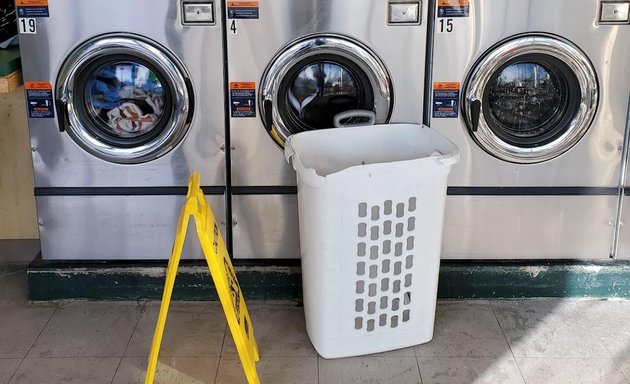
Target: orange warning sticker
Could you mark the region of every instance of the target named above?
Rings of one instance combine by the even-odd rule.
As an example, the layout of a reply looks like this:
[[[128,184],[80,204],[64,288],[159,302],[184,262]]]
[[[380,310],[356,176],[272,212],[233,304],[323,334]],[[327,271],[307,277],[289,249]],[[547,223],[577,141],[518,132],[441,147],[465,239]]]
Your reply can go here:
[[[47,7],[48,5],[48,0],[16,0],[15,3],[17,7],[24,6],[43,6]]]
[[[27,81],[25,83],[25,87],[27,102],[27,106],[30,118],[54,118],[54,110],[52,86],[49,82],[37,82]]]
[[[259,19],[259,1],[228,1],[227,3],[228,19]]]
[[[459,90],[460,88],[460,82],[434,82],[433,85],[433,89],[436,90]]]
[[[433,99],[432,118],[457,118],[458,114],[460,93],[460,82],[433,82]]]
[[[458,6],[459,7],[468,7],[470,4],[470,0],[438,0],[438,7]]]
[[[234,8],[258,8],[259,6],[259,2],[257,1],[228,1],[227,3],[227,7]]]
[[[230,82],[230,89],[243,90],[255,90],[255,82]]]
[[[255,90],[256,82],[230,82],[230,95],[231,117],[239,118],[246,117],[256,117],[256,102],[255,98],[256,94]]]
[[[27,81],[23,84],[25,84],[25,89],[29,90],[52,90],[52,85],[48,82],[39,82]]]
[[[440,18],[469,17],[470,9],[470,0],[438,0],[437,5],[437,17]]]

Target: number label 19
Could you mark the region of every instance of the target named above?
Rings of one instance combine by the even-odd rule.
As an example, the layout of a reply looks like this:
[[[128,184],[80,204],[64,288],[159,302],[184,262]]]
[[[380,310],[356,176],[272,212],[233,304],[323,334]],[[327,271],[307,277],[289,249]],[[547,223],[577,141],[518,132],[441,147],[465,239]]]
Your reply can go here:
[[[437,33],[449,33],[453,32],[453,20],[452,18],[448,18],[444,19],[445,18],[440,18],[438,23],[437,26]]]
[[[21,34],[36,34],[37,32],[36,23],[36,19],[34,18],[20,18],[19,21],[19,29]]]

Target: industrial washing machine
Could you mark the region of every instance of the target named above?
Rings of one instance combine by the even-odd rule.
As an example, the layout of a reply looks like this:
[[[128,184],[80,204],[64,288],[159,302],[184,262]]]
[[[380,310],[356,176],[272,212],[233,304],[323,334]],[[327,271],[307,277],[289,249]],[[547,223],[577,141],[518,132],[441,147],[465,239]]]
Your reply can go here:
[[[630,73],[628,1],[554,0],[441,0],[434,3],[435,16],[432,85],[428,91],[431,127],[449,137],[461,150],[461,162],[451,171],[445,218],[443,257],[477,259],[606,258],[610,255],[617,203]]]
[[[300,257],[295,173],[285,160],[283,154],[284,141],[291,134],[303,131],[333,127],[335,118],[340,125],[395,122],[418,123],[422,121],[423,91],[427,30],[426,8],[421,0],[263,0],[259,1],[228,1],[226,5],[226,36],[228,57],[230,126],[233,254],[235,258],[296,258]]]
[[[622,169],[620,196],[618,211],[618,219],[616,225],[616,230],[614,240],[614,250],[613,257],[626,260],[630,259],[630,177],[628,174],[630,163],[630,91],[629,89],[628,102],[626,121],[626,133],[624,145],[624,163]]]
[[[183,204],[189,175],[198,170],[215,213],[223,221],[225,217],[224,86],[221,12],[215,0],[138,0],[131,2],[123,0],[57,0],[52,2],[18,3],[18,14],[21,19],[20,38],[35,178],[35,190],[43,259],[161,259],[169,257],[180,210]],[[189,241],[184,257],[203,257],[197,242]]]

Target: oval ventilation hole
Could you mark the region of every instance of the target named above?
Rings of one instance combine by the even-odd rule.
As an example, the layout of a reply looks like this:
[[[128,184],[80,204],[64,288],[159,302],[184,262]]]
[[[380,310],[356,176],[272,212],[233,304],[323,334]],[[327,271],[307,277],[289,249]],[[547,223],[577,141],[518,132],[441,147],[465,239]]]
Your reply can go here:
[[[384,214],[386,215],[390,215],[392,212],[392,204],[393,204],[391,200],[386,200],[384,203]]]
[[[380,228],[377,226],[372,226],[371,229],[371,234],[370,239],[373,240],[378,240],[379,238],[379,232]]]
[[[404,305],[408,305],[410,304],[411,292],[406,292],[403,297],[403,303]]]
[[[391,328],[396,328],[398,325],[398,317],[399,316],[395,315],[393,316],[392,316],[390,320],[391,320]]]
[[[402,262],[398,261],[394,263],[394,275],[400,275],[402,271]]]
[[[379,316],[379,326],[383,327],[384,326],[386,325],[387,315],[385,314],[383,314]]]
[[[361,242],[357,244],[357,256],[359,256],[361,257],[366,255],[366,243],[362,242]]]
[[[400,299],[398,298],[394,298],[392,301],[392,311],[395,311],[399,309],[400,305]]]
[[[409,217],[407,221],[407,230],[409,231],[411,231],[415,230],[415,217]]]
[[[373,314],[376,312],[376,302],[369,302],[368,305],[368,314],[372,315]]]
[[[371,279],[375,279],[377,277],[378,273],[378,269],[377,265],[372,265],[369,267],[370,273],[369,271],[369,276]]]
[[[399,238],[403,236],[404,230],[404,225],[403,223],[400,223],[396,224],[395,236]]]
[[[376,296],[377,285],[374,283],[370,284],[369,285],[369,289],[368,294],[371,298],[372,297]]]
[[[414,212],[416,209],[416,205],[417,201],[416,197],[411,197],[409,200],[409,206],[408,210],[411,212]]]
[[[364,289],[365,285],[364,281],[361,280],[356,282],[356,293],[358,294],[362,294],[364,293]]]
[[[358,262],[357,265],[357,269],[356,274],[359,276],[363,276],[365,273],[365,263],[363,262]]]
[[[390,220],[385,220],[383,224],[383,231],[384,235],[388,235],[391,234],[392,230],[392,221]]]
[[[365,223],[359,223],[358,226],[358,233],[357,233],[359,237],[365,237],[367,233],[367,224]]]
[[[401,284],[400,280],[397,280],[393,282],[393,287],[392,292],[395,293],[401,292],[400,291],[400,286]]]
[[[363,319],[362,317],[356,317],[355,320],[355,326],[354,326],[356,330],[358,330],[362,329]]]
[[[388,305],[388,297],[386,296],[384,296],[380,298],[380,309],[387,309]]]
[[[402,218],[404,215],[404,211],[405,211],[404,207],[404,203],[398,203],[396,206],[396,217],[398,218]]]
[[[359,299],[355,300],[355,312],[361,312],[363,311],[363,307],[364,301],[363,299]]]
[[[410,287],[412,283],[412,274],[407,274],[406,276],[405,274],[405,279],[404,286],[406,287]]]
[[[384,292],[388,291],[389,287],[389,278],[383,278],[381,281],[381,291]]]
[[[371,246],[370,249],[370,259],[374,260],[378,259],[379,255],[378,248],[379,250],[378,246]]]
[[[405,322],[409,321],[410,317],[410,310],[405,310],[404,309],[402,318],[403,322]]]
[[[371,221],[372,219],[374,221],[379,220],[380,216],[379,210],[380,212],[380,207],[378,206],[373,206],[371,209]]]
[[[391,251],[391,241],[389,240],[385,240],[383,243],[383,253],[385,254],[389,254]]]
[[[367,321],[367,331],[371,332],[372,331],[374,330],[374,326],[375,322],[373,319],[371,319]]]
[[[358,204],[358,216],[362,218],[367,216],[367,203],[363,202]]]
[[[413,266],[413,255],[408,255],[406,258],[405,265],[406,269],[411,269]]]
[[[403,252],[403,243],[401,242],[399,242],[395,244],[395,248],[394,253],[395,256],[401,256]]]
[[[390,269],[390,260],[388,259],[384,259],[382,262],[382,272],[384,273],[388,273]]]
[[[406,250],[410,251],[414,249],[414,240],[415,240],[414,236],[409,236],[407,239],[407,241]]]

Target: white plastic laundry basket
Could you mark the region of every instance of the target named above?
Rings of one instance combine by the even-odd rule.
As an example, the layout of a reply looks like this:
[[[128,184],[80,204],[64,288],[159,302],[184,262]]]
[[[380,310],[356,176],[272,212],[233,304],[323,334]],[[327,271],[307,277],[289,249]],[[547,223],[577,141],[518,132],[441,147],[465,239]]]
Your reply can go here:
[[[438,278],[444,207],[448,174],[451,166],[459,160],[458,148],[444,137],[424,126],[408,124],[392,124],[310,131],[290,136],[286,142],[285,155],[297,172],[303,289],[307,331],[314,346],[322,357],[331,358],[376,353],[428,342],[432,339]]]

